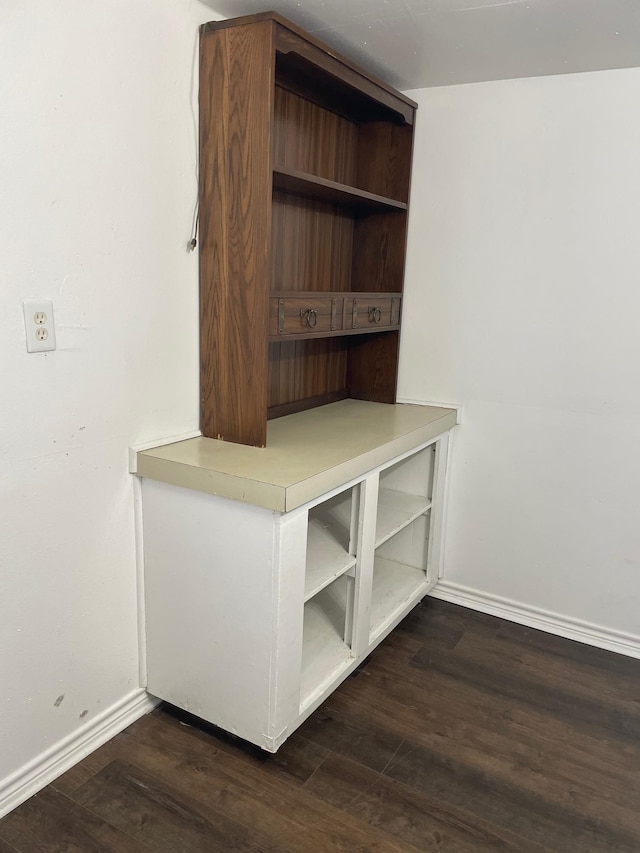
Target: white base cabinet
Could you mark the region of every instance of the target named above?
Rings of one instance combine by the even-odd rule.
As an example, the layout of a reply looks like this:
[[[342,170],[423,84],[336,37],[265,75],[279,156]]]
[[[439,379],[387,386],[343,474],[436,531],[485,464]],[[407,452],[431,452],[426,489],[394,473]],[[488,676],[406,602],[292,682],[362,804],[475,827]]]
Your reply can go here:
[[[281,512],[143,476],[142,495],[144,537],[146,648],[149,692],[259,746],[272,753],[394,627],[437,581],[440,564],[446,460],[449,435],[447,430],[290,511]]]

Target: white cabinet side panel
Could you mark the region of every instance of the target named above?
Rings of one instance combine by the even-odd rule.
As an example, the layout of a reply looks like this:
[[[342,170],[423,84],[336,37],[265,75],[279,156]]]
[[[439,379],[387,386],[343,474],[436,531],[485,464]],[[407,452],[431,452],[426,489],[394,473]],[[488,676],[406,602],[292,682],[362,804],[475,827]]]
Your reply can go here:
[[[143,479],[143,503],[148,691],[253,742],[259,742],[267,729],[269,714],[269,685],[273,640],[271,603],[274,542],[274,515],[271,511],[158,482]]]
[[[269,728],[269,736],[275,739],[276,745],[283,739],[282,734],[298,716],[300,700],[300,680],[302,661],[302,651],[306,552],[308,511],[304,509],[277,516],[275,546],[272,597],[273,621],[272,625],[274,654],[272,659],[271,676],[271,712]]]
[[[445,496],[446,492],[446,473],[449,449],[449,435],[447,432],[437,441],[434,466],[433,492],[430,529],[429,536],[429,548],[427,564],[427,576],[429,581],[433,582],[442,576],[443,558],[442,542],[444,533]]]

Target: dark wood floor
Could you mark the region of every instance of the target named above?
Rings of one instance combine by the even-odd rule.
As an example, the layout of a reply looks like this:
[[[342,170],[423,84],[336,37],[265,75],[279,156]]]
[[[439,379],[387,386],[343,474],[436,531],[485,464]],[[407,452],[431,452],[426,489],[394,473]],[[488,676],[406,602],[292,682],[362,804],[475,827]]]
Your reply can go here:
[[[569,851],[573,853],[640,853],[640,662],[595,649],[427,598],[352,677],[272,757],[164,707],[139,721],[0,822],[0,853],[107,853],[250,851],[339,851],[346,853],[399,851]]]

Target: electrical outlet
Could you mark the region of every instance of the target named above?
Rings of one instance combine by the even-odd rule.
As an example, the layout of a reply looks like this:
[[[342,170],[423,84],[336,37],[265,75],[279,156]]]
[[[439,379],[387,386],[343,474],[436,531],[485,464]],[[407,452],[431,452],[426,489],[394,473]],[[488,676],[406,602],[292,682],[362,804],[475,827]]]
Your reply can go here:
[[[56,346],[53,305],[51,300],[24,300],[23,305],[27,352],[41,352],[55,350]]]

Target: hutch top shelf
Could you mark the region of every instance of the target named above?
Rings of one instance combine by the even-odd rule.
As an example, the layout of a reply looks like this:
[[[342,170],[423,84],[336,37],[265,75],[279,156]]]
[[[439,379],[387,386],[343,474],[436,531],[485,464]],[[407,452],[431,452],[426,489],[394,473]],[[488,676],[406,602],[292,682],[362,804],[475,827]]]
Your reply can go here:
[[[202,24],[201,35],[230,28],[235,28],[262,22],[273,22],[275,29],[276,77],[284,83],[313,96],[314,100],[323,101],[333,109],[342,102],[342,110],[359,121],[384,120],[412,124],[417,103],[385,82],[360,67],[280,14],[269,11],[256,14]]]

